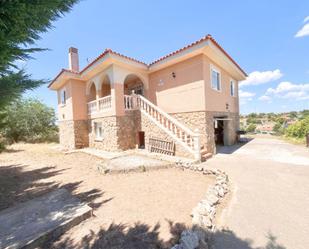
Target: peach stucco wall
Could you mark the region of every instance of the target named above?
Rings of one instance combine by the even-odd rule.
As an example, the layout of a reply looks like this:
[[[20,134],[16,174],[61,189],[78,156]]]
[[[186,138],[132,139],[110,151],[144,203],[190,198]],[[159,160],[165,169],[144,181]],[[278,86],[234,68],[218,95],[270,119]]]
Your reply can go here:
[[[59,121],[68,120],[73,120],[73,109],[72,104],[73,106],[72,95],[71,83],[69,80],[64,86],[57,91],[58,101],[58,117]],[[66,92],[66,104],[61,104],[61,93],[64,89]]]
[[[87,103],[85,87],[85,82],[81,81],[73,80],[69,80],[62,88],[57,91],[58,101],[58,111],[59,121],[66,120],[82,120],[87,119],[87,107],[86,103]],[[63,89],[65,89],[66,93],[66,104],[61,104],[61,98],[60,94]]]
[[[209,111],[224,112],[228,111],[232,112],[239,112],[238,89],[238,82],[234,79],[225,71],[218,65],[216,64],[204,55],[203,58],[203,66],[205,85],[205,100],[206,110]],[[220,71],[221,77],[221,90],[219,91],[212,89],[211,84],[211,66],[213,66]],[[235,97],[231,96],[230,91],[230,82],[231,78],[235,83]],[[226,104],[228,104],[228,110],[226,108]]]
[[[238,88],[238,82],[234,80],[236,97],[231,96],[230,91],[230,84],[231,76],[224,70],[204,55],[198,55],[196,56],[149,74],[144,80],[144,96],[165,111],[169,113],[193,112],[200,111],[228,112],[239,113]],[[66,90],[67,99],[65,105],[60,104],[60,92],[62,88],[58,90],[58,98],[59,120],[81,120],[88,119],[87,106],[90,97],[86,95],[86,90],[87,82],[78,80],[70,80],[63,86]],[[115,81],[110,84],[103,84],[101,89],[93,89],[93,98],[98,98],[110,93],[114,101],[112,104],[111,115],[124,115],[124,93],[125,89],[123,81],[119,82]],[[217,91],[211,88],[211,65],[220,71],[221,75],[221,90]],[[146,86],[145,80],[149,82]],[[228,103],[228,110],[226,107]]]
[[[165,111],[169,113],[186,112],[205,110],[205,94],[203,74],[203,59],[202,55],[197,56],[155,72],[149,75],[149,99]],[[174,72],[175,77],[172,76]]]

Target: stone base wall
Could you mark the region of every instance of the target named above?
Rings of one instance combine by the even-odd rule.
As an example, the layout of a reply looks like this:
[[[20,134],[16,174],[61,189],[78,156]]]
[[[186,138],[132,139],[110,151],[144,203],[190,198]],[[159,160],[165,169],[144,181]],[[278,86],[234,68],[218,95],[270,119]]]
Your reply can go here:
[[[86,147],[89,145],[88,136],[88,125],[86,120],[78,120],[74,121],[72,120],[68,120],[66,121],[60,121],[58,125],[59,127],[59,140],[61,145],[66,149],[74,149],[79,148]]]
[[[146,116],[139,111],[131,111],[122,116],[112,116],[92,119],[87,121],[83,120],[79,121],[63,121],[59,122],[59,126],[60,142],[65,148],[70,149],[86,147],[88,146],[108,151],[116,151],[132,149],[136,148],[138,143],[138,131],[145,131],[145,145],[148,150],[148,142],[150,137],[155,137],[164,140],[172,140],[172,138]],[[224,145],[231,145],[237,142],[236,132],[239,128],[239,116],[237,113],[200,111],[198,112],[175,113],[171,115],[179,121],[188,127],[193,131],[197,129],[201,136],[201,146],[211,153],[216,153],[216,149],[214,135],[214,117],[223,117],[231,120],[224,121]],[[193,158],[193,155],[186,150],[182,145],[176,142],[175,145],[175,152],[176,156],[181,156]],[[96,140],[94,129],[94,122],[101,122],[103,131],[103,140]]]
[[[179,121],[187,126],[194,131],[197,128],[201,136],[201,146],[207,149],[208,152],[212,153],[216,153],[216,150],[214,134],[214,117],[224,117],[232,120],[224,121],[224,145],[230,145],[235,144],[237,141],[236,131],[239,129],[239,113],[221,112],[200,111],[198,112],[194,112],[178,113],[170,114]]]
[[[93,119],[88,121],[89,141],[89,146],[108,151],[116,151],[132,149],[136,147],[136,134],[137,134],[135,122],[135,116],[133,111],[127,115],[123,116],[113,116],[98,118]],[[103,131],[103,140],[96,140],[94,128],[94,122],[101,122]]]

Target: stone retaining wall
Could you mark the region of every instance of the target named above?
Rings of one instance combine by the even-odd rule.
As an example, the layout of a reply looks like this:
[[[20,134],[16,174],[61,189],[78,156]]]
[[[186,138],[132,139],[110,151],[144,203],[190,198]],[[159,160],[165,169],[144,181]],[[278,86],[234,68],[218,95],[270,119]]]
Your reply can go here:
[[[182,168],[186,168],[192,170],[199,171],[205,175],[214,175],[216,178],[216,183],[209,187],[209,188],[204,199],[202,199],[192,211],[191,215],[192,217],[192,229],[186,230],[182,232],[179,244],[174,245],[171,249],[181,249],[212,248],[212,233],[216,230],[215,223],[215,216],[217,212],[217,208],[220,203],[228,192],[229,190],[229,181],[228,177],[226,173],[218,169],[209,169],[202,165],[184,164],[178,162],[177,166]]]

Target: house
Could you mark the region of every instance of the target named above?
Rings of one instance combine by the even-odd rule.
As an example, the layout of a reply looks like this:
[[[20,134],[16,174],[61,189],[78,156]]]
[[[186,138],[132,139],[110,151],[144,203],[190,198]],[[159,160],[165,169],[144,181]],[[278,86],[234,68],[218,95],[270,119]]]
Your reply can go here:
[[[230,145],[235,143],[237,138],[236,132],[239,128],[239,108],[238,81],[245,80],[246,74],[240,67],[216,41],[212,36],[208,35],[189,45],[148,64],[107,49],[83,69],[79,70],[78,49],[70,47],[69,52],[69,69],[62,69],[50,84],[48,88],[57,91],[60,139],[61,145],[68,149],[86,147],[92,147],[110,151],[126,150],[138,147],[141,148],[160,147],[164,153],[165,147],[176,155],[185,156],[200,159],[204,153],[215,153],[216,144]]]

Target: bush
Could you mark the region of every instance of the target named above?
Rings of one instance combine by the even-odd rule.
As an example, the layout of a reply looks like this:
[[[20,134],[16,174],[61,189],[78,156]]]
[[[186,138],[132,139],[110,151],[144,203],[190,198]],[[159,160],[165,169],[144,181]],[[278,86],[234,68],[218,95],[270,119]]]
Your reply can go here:
[[[23,99],[15,102],[6,108],[4,118],[4,122],[1,124],[2,128],[2,133],[5,138],[8,142],[17,142],[21,141],[30,142],[56,142],[58,139],[58,130],[55,124],[56,119],[54,110],[44,104],[38,100],[34,99]]]
[[[246,131],[250,133],[250,132],[254,132],[256,128],[256,125],[252,123],[248,125],[246,129]]]
[[[286,128],[285,133],[286,136],[289,137],[300,138],[304,138],[309,131],[309,116],[302,120],[298,121],[295,123]]]

